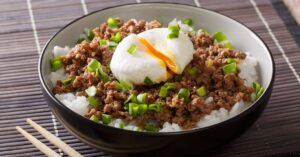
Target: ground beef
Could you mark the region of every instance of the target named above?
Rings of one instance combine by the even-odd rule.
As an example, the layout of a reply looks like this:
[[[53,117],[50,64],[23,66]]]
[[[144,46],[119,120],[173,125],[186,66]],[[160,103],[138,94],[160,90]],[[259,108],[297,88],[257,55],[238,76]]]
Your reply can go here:
[[[59,93],[75,92],[79,96],[86,96],[84,90],[93,85],[97,87],[97,98],[103,104],[99,107],[90,109],[85,115],[88,119],[91,115],[95,115],[100,118],[102,113],[110,114],[115,118],[122,118],[126,123],[134,119],[138,125],[142,127],[149,122],[156,124],[161,127],[164,122],[171,122],[176,123],[185,129],[189,129],[194,127],[201,117],[209,113],[213,110],[223,108],[230,110],[235,103],[241,101],[250,102],[252,93],[254,92],[253,88],[245,86],[243,81],[235,74],[224,75],[222,68],[226,63],[226,59],[230,57],[239,61],[245,59],[246,55],[242,52],[228,49],[219,44],[216,44],[212,38],[208,33],[203,32],[195,36],[189,35],[194,45],[195,52],[192,60],[186,69],[194,67],[198,68],[198,73],[194,75],[189,74],[185,69],[182,75],[182,79],[178,81],[172,81],[176,83],[176,89],[169,92],[166,98],[160,98],[158,95],[160,87],[164,84],[148,86],[135,86],[132,90],[124,92],[118,91],[115,85],[117,81],[113,76],[109,68],[109,64],[113,54],[114,48],[107,46],[99,45],[99,40],[104,39],[109,40],[115,33],[120,32],[123,38],[127,36],[131,33],[139,33],[151,29],[161,27],[161,24],[155,20],[148,22],[144,20],[137,21],[132,18],[126,22],[118,18],[119,22],[118,28],[109,28],[106,22],[93,29],[95,36],[91,42],[84,41],[72,48],[68,54],[62,57],[64,67],[68,76],[75,78],[71,84],[65,85],[59,80],[53,90],[54,94]],[[146,114],[135,117],[130,116],[124,106],[124,102],[130,94],[138,95],[140,93],[147,93],[147,100],[149,104],[160,102],[164,103],[163,108],[161,112],[147,112]],[[92,58],[97,59],[102,65],[102,70],[109,75],[111,81],[104,82],[97,78],[95,73],[86,71],[86,66]],[[196,89],[204,85],[207,90],[207,95],[213,98],[212,102],[205,104],[205,97],[197,96]],[[187,88],[190,92],[190,100],[185,102],[183,98],[179,98],[177,94],[181,88]]]

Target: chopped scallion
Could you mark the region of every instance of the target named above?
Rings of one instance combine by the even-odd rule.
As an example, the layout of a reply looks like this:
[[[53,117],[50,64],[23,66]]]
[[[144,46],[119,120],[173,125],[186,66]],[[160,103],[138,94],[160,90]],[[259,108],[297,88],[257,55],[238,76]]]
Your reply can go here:
[[[183,98],[186,103],[189,99],[190,93],[190,91],[189,90],[185,88],[181,88],[178,93],[178,97],[181,98]]]
[[[84,31],[88,40],[91,41],[93,40],[94,36],[94,35],[93,31],[87,28],[85,28]]]
[[[233,47],[230,42],[226,41],[226,43],[225,41],[223,45],[225,48],[229,48],[231,51],[233,48]]]
[[[107,76],[109,75],[105,73],[102,69],[103,68],[100,68],[96,71],[96,75],[99,79],[100,77],[100,81],[101,79],[104,83],[110,80],[109,76]]]
[[[95,97],[91,96],[87,98],[87,100],[90,106],[95,107],[97,107],[102,103],[98,101]]]
[[[86,94],[90,97],[92,97],[96,95],[97,93],[97,88],[95,86],[91,86],[85,90]]]
[[[82,34],[81,34],[78,39],[77,42],[77,44],[79,44],[83,41],[85,40],[86,36]]]
[[[236,63],[237,62],[236,59],[232,58],[228,58],[227,57],[226,62],[230,64],[230,63],[234,63],[235,62]]]
[[[159,128],[155,126],[155,125],[151,123],[147,123],[146,125],[145,123],[144,129],[145,131],[152,132],[158,132],[159,130]]]
[[[126,82],[121,80],[122,81],[116,82],[116,84],[115,85],[118,90],[121,91],[127,91],[132,89],[132,85]]]
[[[214,39],[218,42],[222,42],[228,40],[226,36],[225,36],[223,32],[217,32],[213,35],[213,39]]]
[[[188,74],[193,75],[197,74],[199,70],[198,69],[198,68],[194,66],[194,67],[187,69]]]
[[[112,118],[112,116],[107,114],[102,114],[102,119],[101,119],[104,125],[105,124],[109,124],[111,122]]]
[[[144,80],[144,84],[148,85],[152,85],[153,83],[151,79],[147,76],[146,76]]]
[[[122,122],[118,123],[116,123],[115,122],[114,127],[123,129],[124,127],[124,123]]]
[[[237,72],[237,66],[236,62],[234,62],[223,66],[223,71],[225,75],[232,73],[236,74]]]
[[[150,104],[148,108],[150,110],[157,112],[161,112],[162,110],[162,104],[158,103],[159,104]]]
[[[139,107],[137,105],[139,104],[133,103],[129,103],[128,105],[128,109],[129,115],[133,116],[133,117],[137,116],[139,111]]]
[[[170,39],[177,38],[179,37],[179,33],[175,32],[177,33],[173,32],[167,35],[169,36],[166,36]]]
[[[95,72],[99,69],[101,68],[101,63],[95,59],[92,59],[87,66],[87,70],[90,72]]]
[[[205,86],[202,86],[196,90],[196,92],[199,96],[204,97],[202,96],[206,96],[206,90]]]
[[[164,84],[164,88],[165,86],[168,90],[172,90],[176,89],[176,84],[174,83],[167,82]]]
[[[168,93],[168,89],[164,86],[163,85],[160,89],[159,93],[159,97],[165,98],[166,97]]]
[[[113,41],[117,43],[119,43],[121,41],[122,37],[120,32],[117,32],[116,34],[111,37],[111,41]]]
[[[137,97],[137,101],[140,103],[147,103],[147,93],[141,93],[143,94],[139,94]]]
[[[194,23],[193,22],[191,18],[186,18],[188,19],[184,19],[182,23],[190,26]]]
[[[170,35],[169,33],[167,37],[170,39],[177,38],[179,37],[179,34],[180,28],[178,24],[174,25],[169,25],[168,28],[170,31]]]
[[[99,123],[99,118],[97,116],[93,115],[90,117],[90,120],[95,122],[98,123]]]
[[[137,46],[136,45],[132,43],[128,49],[127,50],[128,53],[130,54],[134,54],[137,50]]]
[[[213,35],[213,39],[220,43],[224,43],[223,44],[225,48],[233,49],[232,45],[230,43],[227,38],[224,34],[223,32],[217,32]]]
[[[176,25],[169,25],[168,28],[169,30],[177,32],[181,29],[180,28],[178,24],[174,24]]]
[[[107,21],[108,26],[112,28],[114,28],[118,26],[119,22],[119,20],[115,18],[108,18]]]
[[[107,45],[107,40],[103,39],[102,39],[100,40],[99,41],[99,45],[102,46]]]
[[[255,82],[253,83],[253,87],[255,91],[255,95],[256,95],[255,99],[257,99],[263,94],[264,90],[264,89],[259,83]]]
[[[60,56],[57,56],[55,57],[50,60],[51,64],[51,67],[52,71],[57,71],[59,69],[63,67],[63,65],[62,60]]]
[[[129,110],[129,106],[128,108],[130,102],[133,103],[138,103],[137,97],[135,95],[131,94],[125,101],[124,104],[124,108],[125,110]]]
[[[72,83],[74,80],[74,78],[73,77],[70,77],[66,78],[66,79],[62,81],[62,84],[66,86],[72,84]]]

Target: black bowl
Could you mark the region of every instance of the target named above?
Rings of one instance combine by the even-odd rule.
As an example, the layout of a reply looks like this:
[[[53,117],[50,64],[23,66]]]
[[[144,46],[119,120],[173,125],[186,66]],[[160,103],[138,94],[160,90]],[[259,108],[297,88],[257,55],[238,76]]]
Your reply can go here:
[[[258,117],[264,109],[270,97],[274,81],[275,69],[273,58],[268,48],[258,36],[252,31],[240,23],[232,19],[218,13],[205,9],[191,6],[175,4],[147,3],[145,4],[135,4],[127,5],[105,9],[94,12],[80,18],[70,23],[55,34],[48,42],[44,48],[39,63],[39,75],[44,95],[48,104],[56,118],[74,135],[83,142],[93,147],[110,153],[133,154],[139,153],[140,154],[157,153],[161,156],[168,156],[172,154],[176,156],[187,155],[195,155],[212,149],[228,141],[235,136],[240,134],[252,124]],[[49,61],[51,57],[53,47],[56,45],[62,46],[69,45],[73,45],[84,28],[87,27],[93,28],[104,22],[110,16],[126,19],[132,18],[149,20],[153,19],[157,19],[165,24],[175,18],[183,19],[188,17],[194,19],[194,23],[195,27],[205,28],[209,32],[221,31],[225,33],[233,45],[238,49],[251,52],[251,55],[258,59],[259,65],[259,73],[260,81],[265,89],[265,91],[261,97],[244,111],[238,115],[220,123],[208,127],[178,132],[161,133],[141,132],[137,132],[120,129],[100,124],[97,124],[81,116],[64,106],[54,95],[51,91],[52,87],[48,77],[50,70]]]

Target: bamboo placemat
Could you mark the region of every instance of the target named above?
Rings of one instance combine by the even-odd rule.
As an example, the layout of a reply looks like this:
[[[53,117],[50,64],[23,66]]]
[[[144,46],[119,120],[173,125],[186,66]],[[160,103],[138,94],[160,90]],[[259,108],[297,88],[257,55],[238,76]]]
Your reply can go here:
[[[109,156],[82,143],[63,128],[52,116],[41,93],[37,71],[38,52],[50,37],[63,26],[86,13],[107,7],[130,3],[148,2],[156,0],[113,0],[50,0],[46,1],[34,0],[20,0],[6,1],[2,0],[0,4],[0,123],[0,156],[44,156],[15,130],[16,125],[21,126],[59,153],[62,153],[45,140],[25,123],[25,118],[31,118],[59,137],[78,151],[86,156]],[[299,29],[281,1],[276,0],[187,0],[181,3],[212,9],[232,17],[245,24],[261,36],[270,48],[275,59],[276,65],[276,76],[273,94],[265,111],[255,124],[247,131],[243,135],[216,151],[215,157],[232,156],[263,156],[277,154],[300,154],[300,76],[300,57],[299,48],[300,42]],[[164,0],[169,3],[177,0]]]

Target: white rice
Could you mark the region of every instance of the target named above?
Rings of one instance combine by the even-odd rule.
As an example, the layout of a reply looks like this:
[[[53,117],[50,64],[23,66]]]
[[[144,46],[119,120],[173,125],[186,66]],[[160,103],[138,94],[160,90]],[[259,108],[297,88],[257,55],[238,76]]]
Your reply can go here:
[[[240,68],[240,74],[239,72],[238,76],[243,79],[246,86],[248,86],[252,87],[253,82],[256,82],[258,78],[256,68],[257,64],[257,60],[254,58],[249,55],[251,54],[246,53],[247,55],[247,57],[238,64],[239,70]]]
[[[58,80],[62,80],[66,79],[66,76],[64,68],[62,68],[54,72],[51,72],[49,76],[51,82],[54,87],[57,81]],[[69,52],[70,48],[67,46],[64,47],[54,46],[53,51],[53,55],[56,56],[60,56],[65,55]]]
[[[209,115],[207,115],[200,119],[198,123],[196,124],[197,128],[200,128],[216,124],[226,120],[237,115],[249,106],[242,101],[235,104],[230,111],[223,108],[216,110],[212,111]],[[55,97],[59,99],[62,103],[75,112],[83,116],[89,109],[89,105],[85,96],[76,96],[72,93],[67,93],[65,94],[56,94]],[[240,70],[239,77],[243,79],[246,86],[252,86],[253,82],[256,82],[258,77],[256,72],[257,60],[249,55],[247,53],[247,57],[238,64]],[[55,72],[51,72],[49,76],[53,86],[55,85],[57,80],[65,80],[66,76],[64,69],[60,69]],[[162,129],[158,132],[172,132],[181,131],[182,129],[178,124],[174,123],[165,122]],[[69,50],[67,46],[63,48],[55,45],[53,52],[54,56],[58,56],[67,54]],[[168,24],[176,24],[176,23],[180,25],[182,31],[190,31],[194,29],[188,26],[189,25],[182,24],[182,22],[175,19]],[[109,126],[120,128],[125,123],[120,119],[113,119]],[[124,125],[124,129],[129,130],[137,131],[139,129],[134,121],[133,121],[128,124]],[[205,104],[209,104],[213,101],[213,97],[207,97],[205,100]],[[253,94],[253,101],[255,96]]]
[[[184,24],[183,24],[181,20],[177,20],[176,18],[174,19],[170,22],[169,22],[168,26],[173,25],[174,25],[178,24],[180,28],[181,31],[186,32],[193,31],[194,29],[188,25]]]
[[[89,109],[89,104],[86,98],[87,97],[81,96],[76,96],[72,93],[66,93],[64,94],[56,94],[55,97],[62,102],[62,103],[75,112],[81,115],[84,115]]]

